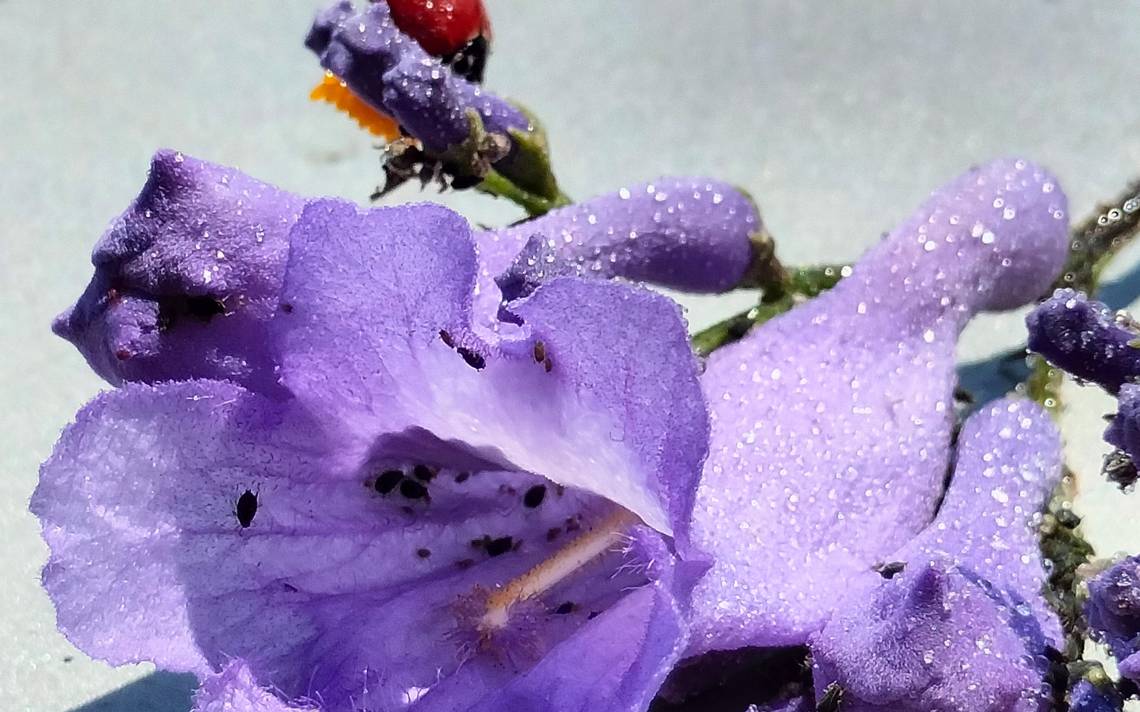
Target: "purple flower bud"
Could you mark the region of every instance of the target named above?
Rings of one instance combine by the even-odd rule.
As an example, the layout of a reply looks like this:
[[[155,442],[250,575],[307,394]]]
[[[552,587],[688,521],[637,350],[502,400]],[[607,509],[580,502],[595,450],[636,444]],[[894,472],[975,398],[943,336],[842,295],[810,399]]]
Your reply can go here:
[[[696,178],[661,178],[555,211],[504,230],[495,231],[481,243],[481,254],[490,252],[496,259],[487,259],[487,269],[506,269],[497,281],[506,300],[528,295],[540,283],[561,275],[613,277],[618,276],[635,281],[646,281],[685,291],[718,293],[739,286],[749,270],[753,254],[750,237],[762,231],[760,216],[753,202],[742,192],[722,182]],[[508,268],[504,258],[514,258]]]
[[[1124,385],[1140,376],[1140,349],[1132,345],[1140,336],[1136,331],[1118,323],[1112,311],[1102,303],[1090,300],[1083,294],[1070,289],[1060,289],[1028,315],[1029,349],[1044,356],[1050,363],[1081,379],[1097,383],[1114,394]]]
[[[1140,556],[1133,556],[1122,560],[1088,582],[1089,596],[1085,611],[1090,629],[1094,637],[1108,646],[1118,663],[1120,675],[1140,684]]]
[[[440,154],[464,142],[472,134],[468,110],[477,111],[486,131],[509,139],[509,129],[530,130],[530,121],[521,111],[473,83],[459,77],[396,27],[386,3],[371,3],[356,13],[351,2],[342,0],[319,14],[305,42],[319,58],[322,65],[347,84],[354,93],[377,109],[394,117],[408,133],[421,141],[429,152]]]
[[[1081,680],[1073,687],[1070,697],[1069,712],[1121,712],[1123,707],[1123,701],[1118,693],[1110,687],[1103,689],[1094,685],[1087,680]]]
[[[148,179],[138,197],[102,237],[94,251],[95,276],[75,306],[55,319],[53,331],[76,345],[96,372],[114,385],[129,381],[153,382],[198,377],[226,379],[264,390],[274,389],[273,364],[268,352],[266,324],[275,311],[288,249],[288,232],[298,217],[304,200],[230,169],[167,150],[154,155]]]

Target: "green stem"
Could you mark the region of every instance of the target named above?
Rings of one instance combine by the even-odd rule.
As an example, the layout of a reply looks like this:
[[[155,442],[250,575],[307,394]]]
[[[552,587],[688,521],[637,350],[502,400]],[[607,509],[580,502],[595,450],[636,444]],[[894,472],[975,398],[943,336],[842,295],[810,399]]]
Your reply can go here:
[[[1101,271],[1121,249],[1127,245],[1140,231],[1140,181],[1131,184],[1113,200],[1099,205],[1095,213],[1073,227],[1071,232],[1070,253],[1065,269],[1053,286],[1054,288],[1071,287],[1093,296],[1097,288]]]
[[[815,296],[831,288],[843,277],[849,273],[849,267],[840,265],[825,265],[821,266],[781,269],[783,277],[781,283],[768,286],[759,305],[719,322],[695,334],[692,339],[695,352],[705,358],[714,351],[741,338],[753,328],[791,309],[798,302]]]
[[[523,208],[527,213],[529,217],[537,217],[545,214],[553,209],[571,204],[571,199],[560,191],[552,200],[530,192],[523,189],[497,171],[493,169],[486,174],[481,182],[475,186],[477,190],[487,194],[509,200]]]

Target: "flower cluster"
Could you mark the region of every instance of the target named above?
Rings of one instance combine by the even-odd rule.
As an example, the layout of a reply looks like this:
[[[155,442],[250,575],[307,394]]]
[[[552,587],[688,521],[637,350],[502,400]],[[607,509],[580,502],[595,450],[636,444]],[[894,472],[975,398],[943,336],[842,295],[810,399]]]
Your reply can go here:
[[[140,194],[95,246],[91,284],[54,326],[114,388],[82,408],[44,465],[32,504],[52,553],[43,575],[63,632],[84,652],[115,664],[144,661],[198,676],[197,711],[633,711],[690,703],[708,693],[726,656],[791,654],[806,662],[749,700],[761,709],[1037,711],[1069,693],[1053,668],[1066,631],[1042,593],[1047,577],[1038,542],[1039,515],[1061,476],[1060,437],[1044,409],[1018,396],[987,403],[959,424],[954,401],[956,340],[974,314],[1029,304],[1052,284],[1067,258],[1067,204],[1054,176],[1026,160],[996,160],[950,181],[857,262],[838,284],[698,361],[678,305],[645,285],[712,293],[774,280],[770,241],[751,198],[728,185],[704,178],[660,178],[504,228],[476,230],[454,212],[429,203],[365,209],[343,200],[297,196],[220,165],[162,150]],[[399,26],[385,1],[357,11],[343,1],[319,15],[308,41],[327,69],[436,156],[478,156],[506,176],[526,176],[525,115],[454,72]],[[1138,638],[1134,559],[1094,582],[1089,621],[1134,676]],[[1120,709],[1115,693],[1083,680],[1069,698],[1074,709]],[[479,131],[508,138],[501,154],[480,153]],[[1106,357],[1114,373],[1127,370],[1123,357]]]

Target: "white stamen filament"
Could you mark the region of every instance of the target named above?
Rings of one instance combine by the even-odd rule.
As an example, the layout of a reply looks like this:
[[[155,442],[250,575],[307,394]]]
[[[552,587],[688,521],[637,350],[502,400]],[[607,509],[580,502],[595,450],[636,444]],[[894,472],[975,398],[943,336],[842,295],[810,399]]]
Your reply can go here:
[[[550,557],[488,597],[486,611],[479,623],[480,631],[489,632],[504,627],[509,620],[509,608],[516,603],[540,595],[623,540],[629,527],[638,521],[637,517],[625,509],[619,509]]]

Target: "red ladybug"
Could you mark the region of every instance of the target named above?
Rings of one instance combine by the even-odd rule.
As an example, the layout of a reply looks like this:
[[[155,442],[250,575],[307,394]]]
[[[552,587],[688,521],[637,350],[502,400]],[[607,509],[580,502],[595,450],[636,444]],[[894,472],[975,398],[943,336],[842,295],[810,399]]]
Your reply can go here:
[[[397,27],[418,42],[423,49],[450,66],[454,72],[474,82],[482,81],[492,35],[492,31],[488,15],[481,0],[387,0],[392,17]]]

